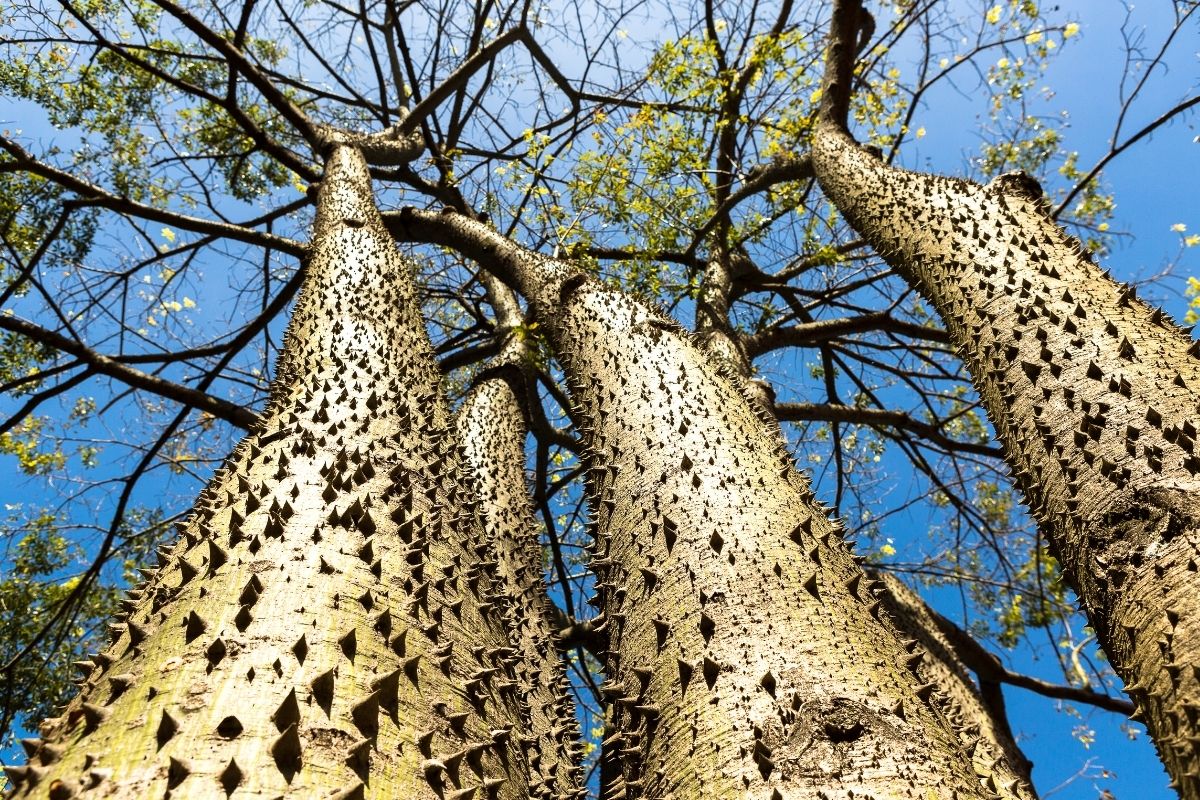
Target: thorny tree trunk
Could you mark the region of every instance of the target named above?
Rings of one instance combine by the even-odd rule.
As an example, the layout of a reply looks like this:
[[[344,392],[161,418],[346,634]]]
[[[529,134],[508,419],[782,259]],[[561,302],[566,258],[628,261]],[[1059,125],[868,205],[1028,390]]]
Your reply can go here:
[[[205,490],[160,571],[130,597],[128,616],[64,716],[43,724],[44,742],[31,744],[31,765],[12,771],[20,796],[188,797],[529,798],[513,652],[503,627],[499,587],[481,556],[489,546],[475,517],[456,511],[466,504],[438,374],[416,305],[409,266],[401,260],[373,205],[366,166],[358,152],[338,146],[326,164],[306,281],[285,340],[262,430],[245,438]]]
[[[991,770],[1002,783],[1017,782],[1026,797],[1035,797],[1031,777],[1032,765],[1019,748],[1008,725],[1000,687],[996,684],[990,687],[976,686],[953,643],[939,629],[935,615],[923,599],[898,579],[885,573],[879,573],[878,578],[882,584],[881,600],[898,628],[906,635],[917,641],[928,655],[917,668],[922,680],[935,683],[949,699],[951,712],[961,714],[958,725],[979,738],[971,754],[978,773],[986,775]]]
[[[1200,364],[1186,334],[1099,269],[1045,212],[1040,188],[1023,175],[1003,176],[987,186],[889,168],[835,126],[825,123],[814,138],[813,163],[824,191],[865,239],[935,306],[969,367],[1015,475],[1117,673],[1122,677],[1182,797],[1200,799],[1200,725],[1200,565],[1200,452],[1196,449]]]
[[[742,376],[755,402],[770,414],[774,411],[771,391],[765,382],[752,379],[751,363],[741,338],[732,328],[729,316],[730,302],[734,281],[738,274],[751,266],[748,255],[740,249],[731,252],[728,248],[721,248],[707,263],[696,304],[694,328],[700,342],[708,354]]]
[[[624,779],[610,788],[610,797],[902,798],[998,796],[982,786],[951,724],[940,712],[934,684],[921,684],[911,670],[922,657],[906,651],[884,619],[870,582],[842,545],[839,530],[820,509],[767,421],[760,417],[737,377],[719,370],[675,323],[564,265],[526,252],[484,226],[455,215],[408,211],[397,218],[402,235],[452,245],[483,264],[496,264],[533,304],[536,317],[551,337],[572,389],[591,461],[590,483],[597,524],[594,560],[610,644],[604,689],[615,709]],[[1011,787],[1000,786],[1001,797],[1019,796]]]
[[[922,683],[935,684],[943,698],[942,711],[956,722],[955,729],[964,735],[963,744],[972,757],[976,773],[989,779],[994,787],[1000,785],[1011,787],[1014,793],[1026,798],[1036,798],[1031,779],[1031,764],[1015,742],[1005,716],[1002,693],[998,685],[992,686],[990,695],[985,699],[982,684],[978,689],[953,646],[935,623],[935,614],[918,595],[897,579],[885,573],[870,572],[870,576],[880,582],[878,596],[896,628],[909,642],[923,650],[926,657],[915,662],[915,671]],[[697,305],[696,330],[705,349],[714,359],[724,360],[749,381],[750,363],[744,354],[741,335],[733,326],[729,314],[733,285],[732,276],[739,262],[730,258],[727,249],[719,249],[717,255],[708,262]],[[772,429],[781,436],[769,397],[765,391],[755,392],[755,399],[766,408],[774,424]]]
[[[508,337],[499,354],[479,373],[458,414],[458,429],[463,448],[468,487],[480,505],[485,532],[496,560],[496,571],[512,603],[512,628],[520,660],[517,675],[519,690],[527,704],[530,717],[527,726],[536,739],[531,748],[531,798],[587,794],[580,786],[578,756],[579,732],[563,664],[553,630],[543,574],[543,560],[525,480],[525,442],[528,430],[523,410],[526,397],[521,361],[526,346],[510,328],[519,321],[519,308],[507,287],[488,287],[494,306],[501,306],[496,297],[498,290],[507,293],[506,318],[498,323],[498,335]]]

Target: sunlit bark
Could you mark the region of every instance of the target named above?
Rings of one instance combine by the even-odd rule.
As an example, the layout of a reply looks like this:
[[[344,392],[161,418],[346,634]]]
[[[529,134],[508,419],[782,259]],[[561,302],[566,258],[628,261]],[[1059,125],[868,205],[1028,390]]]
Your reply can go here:
[[[563,661],[558,651],[543,574],[543,558],[525,478],[525,442],[528,432],[523,403],[527,402],[521,363],[527,351],[519,333],[511,330],[514,319],[497,326],[508,342],[477,378],[458,413],[457,426],[463,451],[469,491],[478,504],[497,574],[511,602],[508,621],[519,657],[515,675],[526,711],[525,727],[533,741],[525,748],[530,766],[530,796],[534,798],[587,794],[580,786],[579,752],[581,744]],[[520,313],[510,306],[504,310],[511,316]],[[500,285],[491,292],[509,291]],[[510,293],[505,299],[516,305]]]
[[[1200,703],[1200,555],[1200,453],[1196,450],[1200,365],[1189,337],[1156,309],[1136,299],[1133,291],[1108,277],[1046,213],[1039,187],[1022,174],[1002,176],[987,186],[888,167],[834,125],[825,124],[814,138],[812,160],[824,191],[865,239],[937,309],[969,368],[1021,488],[1118,675],[1122,678],[1183,797],[1200,798],[1200,737],[1195,710]]]
[[[326,163],[305,283],[288,331],[261,430],[244,439],[201,496],[162,567],[132,594],[111,648],[98,656],[83,691],[61,718],[47,721],[28,766],[9,772],[28,797],[376,797],[380,798],[527,797],[514,653],[504,633],[501,585],[477,555],[489,543],[474,517],[460,512],[465,500],[438,371],[416,306],[410,266],[401,260],[374,207],[366,166],[358,152],[339,146]]]
[[[577,273],[570,265],[531,254],[478,223],[453,215],[409,211],[396,221],[400,234],[451,245],[495,269],[531,300],[534,314],[551,339],[570,385],[586,443],[596,527],[594,564],[610,645],[604,691],[611,701],[623,776],[609,787],[610,797],[858,797],[995,796],[979,780],[934,684],[921,683],[913,670],[924,654],[906,651],[861,568],[849,557],[838,528],[818,505],[776,434],[737,376],[714,363],[677,324],[626,296]],[[995,782],[1005,798],[1018,795]]]

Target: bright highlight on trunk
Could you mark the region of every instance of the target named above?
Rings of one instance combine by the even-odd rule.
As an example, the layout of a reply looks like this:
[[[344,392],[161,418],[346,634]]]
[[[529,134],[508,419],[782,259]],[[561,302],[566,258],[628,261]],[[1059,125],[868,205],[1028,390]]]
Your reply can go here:
[[[993,771],[977,776],[969,752],[979,729],[955,728],[956,710],[935,684],[921,682],[915,673],[925,654],[915,643],[906,649],[882,609],[873,585],[842,543],[840,529],[817,504],[776,431],[736,374],[719,364],[670,318],[581,274],[570,264],[538,256],[463,216],[409,211],[397,221],[406,231],[455,248],[491,267],[526,297],[564,367],[585,442],[596,534],[593,561],[609,645],[604,691],[613,706],[611,746],[620,754],[621,777],[613,782],[609,798],[676,797],[848,798],[868,794],[901,798],[1022,796],[1017,782],[1005,783]]]
[[[131,594],[111,648],[96,656],[82,694],[60,719],[47,721],[28,766],[10,771],[23,797],[156,797],[525,798],[535,796],[526,784],[525,750],[535,744],[520,723],[528,714],[516,679],[518,656],[503,625],[508,609],[503,585],[487,565],[490,546],[457,475],[459,461],[437,369],[416,304],[410,266],[401,259],[374,206],[366,165],[357,151],[340,146],[328,157],[305,284],[290,323],[262,430],[244,439],[201,497],[160,569]]]

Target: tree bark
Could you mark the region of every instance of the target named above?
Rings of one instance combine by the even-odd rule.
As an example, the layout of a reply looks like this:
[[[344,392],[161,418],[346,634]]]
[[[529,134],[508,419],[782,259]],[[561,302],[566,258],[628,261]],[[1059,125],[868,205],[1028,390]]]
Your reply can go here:
[[[531,798],[585,796],[588,790],[580,786],[579,729],[563,663],[553,629],[543,573],[543,559],[525,479],[525,442],[528,431],[524,408],[527,401],[521,363],[527,347],[511,329],[519,320],[519,309],[506,308],[495,296],[501,289],[515,307],[515,300],[505,286],[487,287],[498,314],[497,336],[507,339],[500,352],[477,377],[458,414],[458,430],[464,454],[468,488],[480,506],[484,530],[497,563],[496,571],[512,603],[508,622],[519,657],[517,680],[520,693],[529,710],[525,725],[534,740],[530,748]]]
[[[1028,505],[1042,526],[1105,651],[1138,709],[1178,790],[1184,798],[1200,798],[1200,738],[1196,710],[1200,705],[1200,488],[1200,454],[1196,448],[1200,362],[1188,335],[1093,264],[1078,242],[1064,233],[1047,214],[1039,186],[1021,173],[1002,176],[986,186],[892,168],[858,147],[848,134],[827,119],[813,140],[812,160],[823,189],[855,229],[937,309],[970,370]]]
[[[1022,797],[1035,798],[1031,776],[1032,764],[1017,745],[1007,721],[1000,687],[995,684],[986,687],[973,681],[955,646],[940,629],[936,616],[920,596],[898,579],[886,573],[872,572],[882,584],[881,600],[897,626],[929,654],[917,668],[923,680],[937,684],[950,701],[949,706],[962,716],[960,723],[963,729],[977,731],[978,741],[971,754],[977,772],[983,776],[992,773],[998,782],[1016,787]]]
[[[952,724],[940,711],[935,685],[921,683],[912,670],[923,654],[906,652],[884,617],[870,582],[840,542],[840,531],[817,504],[771,427],[740,384],[716,366],[675,322],[557,262],[537,256],[464,216],[409,211],[396,220],[401,235],[452,246],[497,271],[531,301],[536,317],[550,337],[570,384],[590,456],[590,498],[596,513],[595,569],[610,642],[604,691],[612,702],[624,777],[610,789],[610,798],[673,797],[847,798],[996,797],[979,780]],[[1001,785],[1000,796],[1019,796]]]
[[[475,517],[458,512],[465,502],[439,375],[417,308],[410,266],[401,260],[374,206],[366,165],[358,151],[337,146],[326,163],[305,284],[288,330],[261,430],[243,440],[203,493],[161,568],[131,595],[111,648],[97,657],[82,692],[61,718],[46,721],[28,766],[10,771],[21,797],[162,797],[519,798],[528,798],[514,657],[502,624],[501,587],[479,556],[489,545]]]
[[[914,653],[923,650],[926,657],[915,661],[914,670],[923,683],[936,685],[941,696],[943,714],[956,721],[955,729],[965,734],[962,745],[970,753],[976,773],[994,789],[1004,787],[1009,793],[1030,800],[1036,798],[1031,779],[1032,765],[1017,746],[1007,722],[1000,687],[994,684],[986,697],[971,679],[969,672],[937,624],[938,617],[915,592],[887,573],[871,571],[867,574],[879,583],[877,596],[890,616],[890,620]],[[724,360],[753,388],[758,385],[750,381],[750,361],[745,356],[745,339],[732,326],[729,313],[733,282],[728,258],[719,251],[709,262],[702,284],[696,315],[696,329],[703,347],[713,359]],[[782,436],[776,408],[766,393],[751,388],[752,396],[769,412],[772,433]]]
[[[769,414],[773,412],[773,394],[766,382],[753,379],[751,362],[743,339],[732,327],[729,315],[734,282],[737,276],[746,272],[752,266],[744,250],[721,246],[707,261],[696,304],[694,329],[702,345],[709,355],[720,361],[743,377],[747,388],[755,402]]]

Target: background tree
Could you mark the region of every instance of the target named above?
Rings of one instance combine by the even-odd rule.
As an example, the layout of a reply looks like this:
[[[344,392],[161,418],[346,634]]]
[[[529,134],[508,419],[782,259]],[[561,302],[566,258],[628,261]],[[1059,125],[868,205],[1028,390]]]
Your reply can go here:
[[[1103,686],[1108,672],[1093,660],[1045,546],[1017,512],[975,399],[941,331],[863,245],[847,236],[814,188],[805,154],[817,100],[826,14],[823,4],[666,10],[647,5],[560,15],[536,7],[448,6],[435,11],[394,5],[256,4],[193,7],[93,3],[7,11],[5,90],[64,131],[57,139],[4,136],[5,272],[5,390],[14,398],[3,441],[25,470],[53,474],[62,493],[45,499],[55,515],[24,507],[9,540],[43,548],[53,532],[89,559],[77,584],[65,584],[76,568],[14,559],[11,575],[40,592],[13,639],[8,674],[62,674],[76,629],[105,613],[82,605],[89,586],[119,581],[120,558],[149,550],[231,442],[230,424],[248,426],[264,393],[313,205],[304,189],[319,176],[322,128],[389,132],[390,143],[419,135],[428,157],[372,169],[384,204],[442,207],[489,218],[497,232],[538,251],[570,256],[605,279],[658,301],[705,332],[724,314],[731,355],[767,377],[802,462],[818,466],[818,491],[848,523],[862,550],[907,572],[960,586],[975,633],[1013,645],[1041,626],[1058,642],[1067,682]],[[1063,149],[1061,128],[1028,109],[1039,66],[1079,30],[1075,21],[1043,19],[1029,2],[980,6],[904,3],[876,10],[876,31],[863,37],[859,88],[850,107],[859,136],[902,158],[924,99],[946,84],[988,88],[991,131],[979,167],[992,174],[1016,165],[1058,177],[1046,182],[1095,248],[1112,208],[1101,187]],[[529,402],[535,503],[543,525],[554,598],[569,622],[587,628],[579,449],[559,369],[533,324],[521,329],[531,343],[539,402]],[[469,260],[437,248],[418,248],[423,309],[452,391],[494,350],[493,324]],[[920,541],[900,541],[888,519],[918,512]],[[879,500],[896,471],[912,472],[899,500]],[[141,515],[111,519],[113,487]],[[588,656],[577,650],[571,664],[580,686],[589,686]],[[1175,30],[1189,30],[1191,5],[1180,3]],[[24,694],[5,706],[10,717],[29,702]],[[1114,153],[1144,135],[1115,136]],[[603,698],[583,696],[579,705],[599,711]]]

